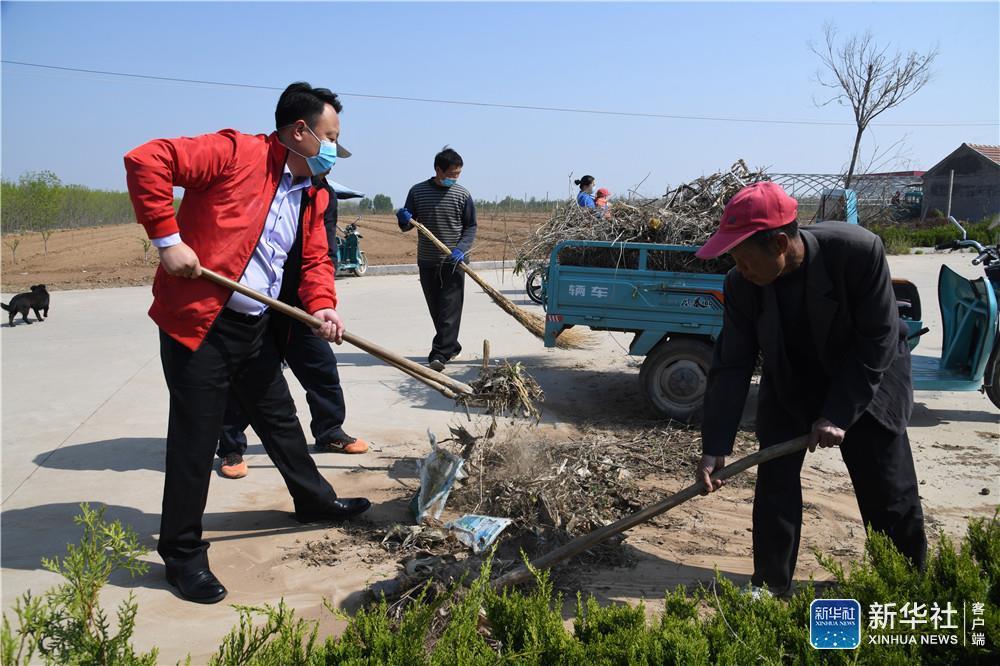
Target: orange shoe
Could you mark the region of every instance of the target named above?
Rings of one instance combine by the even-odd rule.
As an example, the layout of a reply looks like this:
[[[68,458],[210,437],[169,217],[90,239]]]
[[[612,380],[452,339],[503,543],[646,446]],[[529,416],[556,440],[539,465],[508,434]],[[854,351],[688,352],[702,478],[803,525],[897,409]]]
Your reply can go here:
[[[220,467],[220,472],[223,477],[231,479],[239,479],[248,475],[248,467],[241,454],[237,453],[230,453],[224,458]]]
[[[365,453],[369,450],[369,446],[367,442],[360,438],[349,438],[345,439],[328,442],[316,442],[316,450],[319,452],[331,452],[347,454],[361,454]]]

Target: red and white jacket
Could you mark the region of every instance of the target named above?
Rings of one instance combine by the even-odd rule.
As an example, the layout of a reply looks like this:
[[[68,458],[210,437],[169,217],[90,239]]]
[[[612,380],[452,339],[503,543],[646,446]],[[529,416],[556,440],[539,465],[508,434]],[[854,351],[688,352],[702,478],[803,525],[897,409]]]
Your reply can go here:
[[[158,139],[139,146],[124,156],[127,184],[138,223],[142,224],[150,238],[161,238],[179,232],[184,243],[192,247],[202,265],[238,282],[249,262],[260,237],[281,178],[288,152],[276,135],[249,135],[227,129],[193,138]],[[148,314],[165,333],[192,350],[197,350],[232,292],[205,279],[192,279],[169,276],[161,266],[157,271],[152,289],[154,300]],[[302,268],[298,295],[308,312],[337,306],[334,277],[323,219],[330,195],[322,188],[310,187],[302,215]],[[175,185],[186,190],[178,212],[173,207]]]

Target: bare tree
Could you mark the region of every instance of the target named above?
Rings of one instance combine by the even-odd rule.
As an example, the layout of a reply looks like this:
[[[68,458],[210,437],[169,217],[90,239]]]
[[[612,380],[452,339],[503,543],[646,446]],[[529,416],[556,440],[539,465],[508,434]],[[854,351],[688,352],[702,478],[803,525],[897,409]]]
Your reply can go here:
[[[11,236],[4,241],[8,248],[10,249],[12,258],[12,263],[16,264],[16,253],[17,249],[20,244],[21,240],[19,236]]]
[[[153,243],[149,239],[144,237],[141,237],[138,239],[141,244],[143,248],[143,264],[148,265],[149,261],[149,252]]]
[[[54,233],[55,229],[48,227],[44,227],[39,232],[43,239],[43,244],[44,252],[47,256],[47,244],[50,237]]]
[[[833,103],[848,104],[852,107],[857,128],[850,164],[845,180],[845,187],[850,187],[857,162],[863,134],[872,120],[886,111],[897,106],[918,92],[930,79],[932,64],[938,54],[937,46],[922,54],[915,51],[889,53],[889,46],[880,47],[869,30],[860,36],[851,36],[838,45],[836,28],[830,23],[824,27],[825,43],[821,48],[810,44],[811,49],[820,59],[823,66],[817,73],[817,80],[822,86],[836,91],[831,98],[817,104],[823,106]]]
[[[863,155],[863,151],[859,151],[858,156],[859,162],[854,169],[860,174],[864,174],[889,170],[894,171],[909,169],[912,163],[912,157],[910,153],[908,143],[910,135],[908,132],[884,149],[876,140],[870,141],[870,154],[866,159]]]

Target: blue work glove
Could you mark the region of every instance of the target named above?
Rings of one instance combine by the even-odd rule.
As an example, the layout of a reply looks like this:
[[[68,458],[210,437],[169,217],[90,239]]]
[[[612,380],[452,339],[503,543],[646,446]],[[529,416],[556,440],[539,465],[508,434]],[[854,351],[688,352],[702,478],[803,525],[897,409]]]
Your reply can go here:
[[[463,261],[465,257],[465,252],[458,248],[452,250],[448,260],[453,263],[457,264]]]
[[[404,232],[411,230],[413,226],[410,221],[413,216],[406,208],[400,208],[396,213],[397,221],[399,228]]]

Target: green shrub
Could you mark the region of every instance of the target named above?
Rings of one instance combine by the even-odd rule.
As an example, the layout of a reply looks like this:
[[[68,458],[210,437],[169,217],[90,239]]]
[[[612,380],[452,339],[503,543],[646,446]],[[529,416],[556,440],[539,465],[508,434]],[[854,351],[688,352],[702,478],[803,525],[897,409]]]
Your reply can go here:
[[[526,596],[517,590],[506,590],[498,594],[491,589],[486,591],[484,609],[494,637],[504,648],[508,655],[516,655],[520,664],[579,664],[580,653],[579,646],[562,624],[562,595],[554,595],[548,572],[536,572],[536,587],[533,593]]]
[[[44,568],[63,577],[66,581],[37,597],[27,592],[15,604],[14,613],[18,619],[18,627],[13,629],[5,613],[0,634],[0,652],[4,666],[32,662],[35,655],[47,664],[156,665],[157,650],[138,655],[130,643],[138,608],[132,593],[118,608],[116,614],[117,633],[113,630],[107,612],[99,605],[99,593],[115,570],[124,569],[134,576],[145,572],[148,566],[137,558],[146,552],[133,530],[116,521],[109,524],[104,519],[105,508],[95,510],[83,502],[80,513],[73,521],[83,527],[84,535],[78,544],[68,544],[66,557],[41,560]]]
[[[835,582],[818,594],[821,598],[855,598],[863,608],[861,646],[854,650],[816,651],[809,643],[809,606],[818,593],[812,584],[801,586],[790,599],[765,598],[757,601],[716,572],[714,580],[689,592],[680,587],[665,595],[663,614],[650,621],[644,605],[613,604],[602,607],[595,599],[578,596],[572,632],[564,626],[562,596],[555,593],[547,572],[536,572],[533,591],[509,590],[497,593],[490,585],[490,565],[487,561],[476,580],[431,600],[427,588],[399,614],[384,600],[355,614],[340,637],[317,638],[317,623],[300,619],[287,606],[237,607],[239,623],[225,638],[210,664],[272,666],[319,664],[481,665],[490,664],[566,665],[745,664],[997,664],[1000,639],[1000,521],[997,514],[991,520],[973,519],[960,545],[942,535],[923,571],[915,570],[884,535],[869,532],[865,557],[847,570],[828,556],[816,554]],[[134,625],[135,605],[131,599],[118,610],[119,634],[112,635],[102,611],[96,606],[96,593],[115,567],[137,572],[140,550],[131,531],[102,522],[102,513],[83,505],[84,538],[62,562],[46,561],[47,568],[61,572],[69,582],[36,599],[26,595],[15,608],[22,625],[15,633],[4,620],[2,651],[4,664],[26,663],[36,654],[47,663],[94,664],[153,664],[157,652],[137,656],[128,643]],[[968,602],[984,602],[986,645],[869,645],[870,628],[867,617],[873,604],[937,603],[963,609]],[[906,633],[898,624],[891,633]]]
[[[869,228],[872,232],[880,236],[889,254],[898,254],[902,252],[891,252],[890,247],[899,249],[906,247],[907,253],[910,247],[931,247],[960,238],[960,233],[954,225],[949,223],[927,228],[910,228],[903,226],[877,226]],[[967,232],[968,238],[984,244],[996,244],[1000,238],[1000,229],[990,229],[991,221],[987,220],[977,223],[963,225]]]
[[[361,610],[352,618],[340,638],[328,637],[320,650],[322,659],[328,664],[425,664],[430,663],[423,643],[430,631],[431,623],[443,600],[436,603],[427,602],[424,593],[415,602],[407,608],[398,624],[391,621],[388,605],[384,600],[374,607]]]
[[[240,615],[239,624],[224,638],[219,650],[209,661],[210,666],[240,666],[254,664],[280,664],[290,666],[310,663],[310,656],[315,654],[315,648],[317,629],[315,624],[294,617],[294,612],[281,601],[277,608],[269,606],[258,607],[234,606]],[[265,617],[265,624],[261,627],[255,627],[252,622],[255,615]]]
[[[883,241],[886,253],[892,255],[905,255],[911,253],[911,245],[905,238],[897,236],[893,236],[882,240]]]
[[[947,536],[941,535],[938,545],[929,555],[926,569],[922,572],[914,569],[885,536],[869,532],[864,561],[847,573],[830,558],[817,554],[823,566],[835,576],[837,594],[844,598],[857,599],[863,611],[868,612],[872,604],[895,603],[939,603],[942,607],[950,602],[955,609],[962,609],[970,602],[982,602],[986,604],[984,617],[987,648],[970,645],[949,646],[945,652],[932,646],[866,645],[868,628],[862,625],[863,658],[866,663],[982,664],[997,663],[997,651],[1000,647],[1000,612],[996,597],[1000,590],[1000,521],[996,514],[991,520],[975,519],[970,522],[965,540],[957,548]],[[896,633],[904,633],[897,626]]]
[[[695,600],[689,598],[682,589],[667,595],[666,610],[655,624],[647,625],[644,605],[633,606],[616,604],[602,608],[592,596],[585,603],[578,597],[577,614],[574,626],[574,636],[584,650],[583,659],[590,663],[639,664],[708,664],[710,654],[709,643],[698,621]]]

